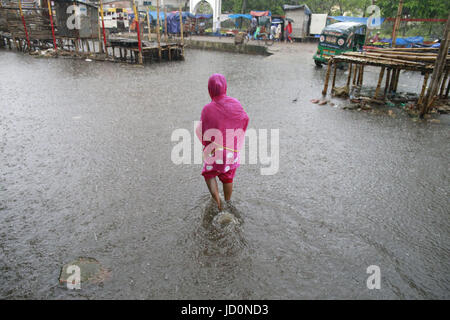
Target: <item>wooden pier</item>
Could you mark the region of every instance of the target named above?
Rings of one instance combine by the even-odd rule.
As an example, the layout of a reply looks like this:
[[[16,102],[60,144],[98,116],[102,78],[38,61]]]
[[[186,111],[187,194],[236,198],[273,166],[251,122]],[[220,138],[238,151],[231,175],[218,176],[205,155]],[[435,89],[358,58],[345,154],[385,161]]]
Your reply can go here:
[[[438,77],[438,90],[432,94],[432,100],[430,100],[430,93],[427,93],[427,86],[430,76],[436,69],[436,62],[439,56],[438,53],[443,50],[431,48],[390,48],[386,49],[370,49],[365,52],[346,52],[341,55],[332,57],[329,61],[322,94],[327,96],[330,79],[332,79],[331,90],[332,94],[339,93],[346,93],[347,96],[354,89],[360,90],[363,85],[364,77],[364,72],[367,66],[379,67],[380,71],[375,91],[372,97],[366,97],[369,101],[382,104],[389,99],[396,96],[401,72],[406,70],[421,73],[424,77],[423,84],[417,101],[417,108],[423,114],[429,111],[433,102],[437,100],[444,100],[448,99],[450,85],[450,81],[448,76],[450,69],[450,56],[446,52]],[[343,64],[348,65],[348,73],[346,85],[340,88],[336,88],[336,75],[338,67]]]
[[[142,41],[142,48],[141,50],[144,63],[158,62],[164,60],[168,61],[184,59],[183,52],[184,44],[175,42],[171,42],[165,43],[166,42],[159,43],[151,41]],[[139,54],[140,52],[138,44],[138,40],[125,38],[114,38],[109,40],[109,46],[111,49],[113,60],[126,61],[133,63],[139,63]]]
[[[141,64],[146,63],[177,60],[184,60],[184,46],[183,31],[177,41],[171,41],[165,35],[165,41],[161,41],[161,37],[159,33],[159,20],[157,26],[157,39],[153,42],[149,30],[148,41],[142,40],[138,31],[138,39],[108,37],[104,27],[103,17],[101,13],[99,22],[99,8],[102,13],[102,0],[99,7],[75,0],[71,2],[55,0],[52,7],[51,0],[47,2],[48,6],[40,8],[27,8],[22,10],[21,0],[16,2],[12,2],[7,6],[0,7],[0,47],[26,52],[36,55],[55,56],[67,56],[117,62],[124,62]],[[85,6],[87,14],[80,21],[81,27],[75,28],[67,28],[69,14],[68,5]],[[148,29],[151,30],[149,20],[147,19]],[[183,30],[182,21],[180,18],[181,30]],[[159,12],[159,1],[157,8]],[[135,9],[134,1],[132,3]]]

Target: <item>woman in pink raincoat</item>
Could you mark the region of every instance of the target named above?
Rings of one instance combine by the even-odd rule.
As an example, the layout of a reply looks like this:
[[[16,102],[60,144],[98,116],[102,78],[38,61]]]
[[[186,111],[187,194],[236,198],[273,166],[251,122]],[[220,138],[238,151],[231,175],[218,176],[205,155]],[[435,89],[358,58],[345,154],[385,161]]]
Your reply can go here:
[[[203,155],[204,162],[202,172],[209,190],[219,209],[222,209],[216,177],[223,183],[224,195],[226,202],[231,199],[233,183],[233,179],[237,168],[240,164],[240,157],[239,152],[243,145],[245,140],[245,132],[248,126],[249,118],[238,100],[226,95],[227,85],[225,77],[220,74],[214,74],[209,78],[208,85],[209,94],[212,100],[209,104],[205,105],[201,113],[201,121],[196,130],[196,134],[204,146]]]

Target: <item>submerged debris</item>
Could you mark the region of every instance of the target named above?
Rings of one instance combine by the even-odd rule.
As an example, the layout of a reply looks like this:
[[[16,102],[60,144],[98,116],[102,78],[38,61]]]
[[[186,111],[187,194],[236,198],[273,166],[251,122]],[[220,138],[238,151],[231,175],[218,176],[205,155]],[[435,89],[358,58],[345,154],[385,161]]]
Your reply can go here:
[[[51,48],[43,50],[37,50],[30,52],[30,56],[31,55],[42,57],[53,57],[57,55],[57,51]]]
[[[333,88],[332,92],[334,96],[339,97],[348,97],[349,95],[349,87],[347,86],[343,86],[345,87],[337,87]]]
[[[450,106],[448,105],[443,105],[436,107],[436,111],[441,114],[449,114],[450,112]]]
[[[74,271],[67,269],[72,266],[78,266],[80,270],[80,280],[81,284],[89,282],[92,283],[100,283],[107,279],[110,275],[110,271],[109,271],[101,266],[100,262],[93,258],[87,257],[79,257],[79,258],[64,265],[61,269],[59,280],[61,284],[68,282],[70,277],[74,274]]]

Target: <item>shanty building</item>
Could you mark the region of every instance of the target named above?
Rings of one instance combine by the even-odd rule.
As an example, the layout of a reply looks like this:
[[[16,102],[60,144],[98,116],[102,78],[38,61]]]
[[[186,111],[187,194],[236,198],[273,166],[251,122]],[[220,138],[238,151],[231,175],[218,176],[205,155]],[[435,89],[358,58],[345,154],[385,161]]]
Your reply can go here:
[[[311,17],[311,11],[305,3],[301,5],[283,5],[283,9],[285,13],[286,25],[290,18],[292,21],[292,33],[291,37],[302,40],[309,36],[309,29]]]
[[[61,37],[74,38],[98,38],[98,18],[99,14],[96,6],[89,4],[85,2],[69,0],[53,0],[56,14],[57,35]]]

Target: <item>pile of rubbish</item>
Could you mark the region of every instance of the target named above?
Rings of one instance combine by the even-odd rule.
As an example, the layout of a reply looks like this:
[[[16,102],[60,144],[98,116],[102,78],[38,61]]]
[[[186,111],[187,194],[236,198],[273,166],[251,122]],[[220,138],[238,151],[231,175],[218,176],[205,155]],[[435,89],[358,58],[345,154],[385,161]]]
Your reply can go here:
[[[414,121],[418,121],[419,115],[418,106],[417,108],[418,95],[414,93],[406,92],[393,93],[388,95],[388,99],[384,100],[373,99],[375,91],[373,88],[366,88],[352,87],[351,89],[347,86],[343,87],[335,87],[333,90],[333,96],[342,98],[346,97],[350,98],[350,102],[342,107],[343,110],[347,110],[367,112],[372,114],[387,115],[393,118],[402,113],[408,115]],[[450,114],[450,105],[447,103],[443,103],[435,107],[424,118],[429,122],[436,123],[440,123],[440,120],[435,118],[439,114]],[[321,99],[312,99],[310,102],[314,104],[336,106],[330,99],[323,98]]]
[[[438,113],[443,114],[450,114],[450,107],[447,103],[446,105],[437,106],[435,109]]]
[[[31,55],[42,57],[54,57],[57,55],[57,51],[52,48],[48,48],[50,49],[41,50],[37,50],[30,52],[30,56]]]

